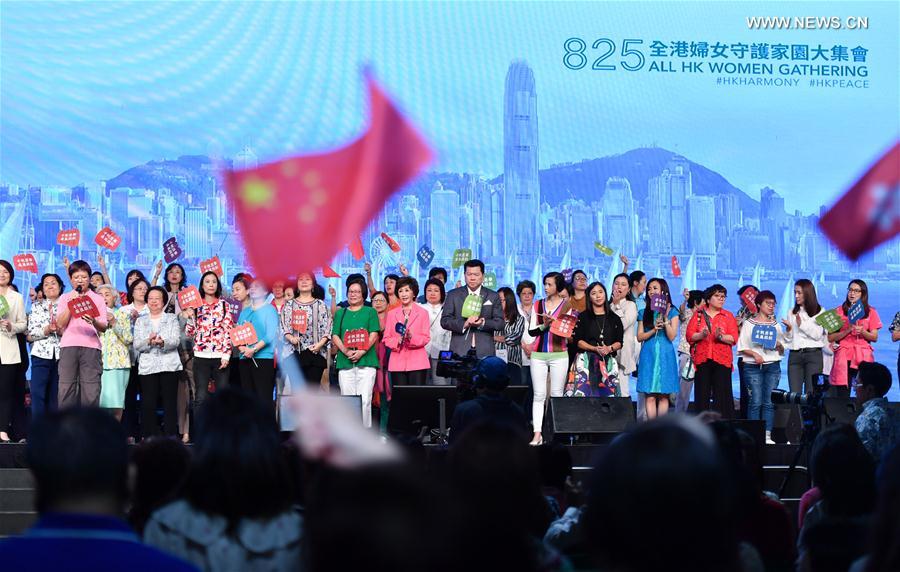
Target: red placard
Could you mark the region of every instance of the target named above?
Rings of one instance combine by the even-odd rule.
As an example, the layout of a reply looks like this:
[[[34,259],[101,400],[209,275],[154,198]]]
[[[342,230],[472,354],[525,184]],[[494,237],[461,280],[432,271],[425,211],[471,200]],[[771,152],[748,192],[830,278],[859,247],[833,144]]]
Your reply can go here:
[[[215,256],[210,259],[202,261],[200,264],[200,269],[201,273],[212,272],[216,273],[217,276],[221,278],[223,274],[221,263],[218,256]]]
[[[347,330],[343,336],[343,342],[345,347],[358,350],[368,350],[369,346],[369,333],[366,329],[360,328],[359,329]]]
[[[397,242],[384,232],[382,232],[380,236],[381,236],[383,240],[387,243],[389,247],[393,252],[397,253],[401,251],[401,247]]]
[[[741,294],[741,298],[749,310],[754,313],[758,313],[758,308],[755,301],[756,297],[759,292],[754,286],[750,286]]]
[[[56,242],[59,244],[73,247],[77,247],[80,242],[80,230],[76,228],[72,229],[66,229],[58,231]]]
[[[93,301],[89,296],[85,295],[86,296],[75,296],[70,299],[67,304],[72,317],[75,318],[79,318],[86,315],[95,317],[95,318],[100,316],[99,310]]]
[[[109,227],[105,227],[99,231],[95,238],[95,241],[99,246],[104,247],[110,250],[116,250],[121,243],[121,237],[117,234]]]
[[[307,313],[302,309],[297,308],[292,311],[291,318],[291,326],[293,330],[302,334],[306,332],[308,327],[307,318]]]
[[[230,335],[232,342],[235,347],[244,346],[256,343],[259,340],[252,323],[247,323],[235,327],[230,331]]]
[[[201,296],[197,287],[193,285],[189,285],[181,290],[177,294],[179,306],[182,310],[190,308],[200,308],[203,304]]]
[[[566,315],[554,320],[551,325],[550,332],[555,335],[566,339],[571,338],[577,321],[576,317],[567,313]]]
[[[671,267],[673,276],[677,277],[681,277],[681,269],[677,257],[673,255],[671,261]]]
[[[37,265],[35,257],[29,253],[24,254],[18,254],[13,256],[13,263],[14,269],[19,271],[37,273]]]

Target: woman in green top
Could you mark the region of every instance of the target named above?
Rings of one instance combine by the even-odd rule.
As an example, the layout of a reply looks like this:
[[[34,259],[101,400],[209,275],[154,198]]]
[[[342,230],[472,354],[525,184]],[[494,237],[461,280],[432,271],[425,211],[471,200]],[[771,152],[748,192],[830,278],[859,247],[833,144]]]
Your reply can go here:
[[[352,282],[347,288],[348,307],[339,309],[334,317],[332,332],[332,341],[338,352],[336,361],[341,395],[359,395],[362,399],[362,414],[364,425],[370,428],[372,422],[371,403],[378,362],[375,346],[377,342],[380,329],[379,319],[373,308],[364,306],[367,290],[365,285],[359,282]],[[344,338],[347,331],[360,330],[361,342],[345,345]]]

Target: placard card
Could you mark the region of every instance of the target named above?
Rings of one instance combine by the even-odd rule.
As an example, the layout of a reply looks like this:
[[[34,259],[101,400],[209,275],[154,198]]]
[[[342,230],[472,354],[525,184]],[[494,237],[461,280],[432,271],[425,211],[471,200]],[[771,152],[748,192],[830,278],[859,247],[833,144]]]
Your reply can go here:
[[[300,308],[296,308],[292,310],[291,317],[291,324],[292,330],[296,331],[302,334],[306,333],[308,325],[308,321],[307,312]]]
[[[665,314],[667,310],[668,303],[666,297],[661,294],[652,294],[649,301],[650,310],[656,312],[663,314],[665,319]]]
[[[77,227],[73,229],[65,229],[58,232],[56,240],[57,244],[73,247],[77,247],[80,242],[80,231]]]
[[[594,246],[597,250],[604,254],[611,257],[614,253],[612,249],[599,242],[594,241]]]
[[[121,237],[109,227],[105,227],[99,231],[95,237],[95,243],[110,250],[115,250],[121,245]]]
[[[741,298],[744,302],[748,309],[754,314],[758,312],[758,308],[755,301],[756,297],[759,292],[754,286],[750,286],[741,294]]]
[[[37,273],[37,264],[34,255],[30,253],[23,254],[18,254],[13,256],[13,265],[15,270],[25,272]]]
[[[772,325],[757,324],[753,326],[751,334],[751,341],[762,346],[767,349],[775,349],[777,341],[777,329]]]
[[[359,329],[346,330],[343,336],[343,343],[346,348],[358,350],[368,350],[369,346],[369,332],[363,328],[357,328]]]
[[[841,330],[844,323],[841,317],[836,311],[832,309],[822,313],[815,318],[815,322],[824,328],[829,333],[834,333]]]
[[[202,298],[197,287],[193,285],[189,285],[180,290],[177,295],[179,306],[182,310],[190,308],[200,308],[203,304]]]
[[[461,316],[466,319],[473,316],[480,316],[484,300],[482,297],[476,294],[469,294],[464,301],[464,303],[461,312]]]
[[[850,323],[852,325],[856,324],[859,320],[863,318],[865,309],[860,299],[858,301],[851,305],[847,313],[847,316]]]
[[[468,260],[472,259],[472,253],[471,249],[465,248],[456,249],[453,253],[451,266],[455,269],[460,267],[464,265]]]
[[[551,334],[567,339],[572,337],[577,321],[577,317],[573,315],[567,314],[553,320],[550,329]]]
[[[72,316],[72,318],[80,318],[83,316],[92,316],[96,318],[100,316],[99,310],[91,298],[85,295],[86,296],[77,296],[73,297],[68,301],[67,305]]]
[[[419,262],[421,267],[426,268],[429,266],[434,257],[434,251],[430,249],[427,245],[423,245],[417,252],[417,258]]]
[[[4,296],[0,295],[0,318],[6,317],[9,313],[10,307],[8,302]]]
[[[570,283],[572,282],[572,278],[574,273],[574,269],[570,268],[566,268],[561,271],[561,275],[562,274],[565,281],[565,282]]]
[[[217,255],[209,259],[200,262],[200,270],[201,274],[208,272],[213,272],[220,278],[224,275],[220,260]]]
[[[230,331],[230,335],[232,342],[235,347],[250,345],[255,343],[258,341],[258,337],[252,323],[245,323],[234,328]]]
[[[184,252],[183,251],[177,241],[177,237],[172,237],[163,242],[163,250],[166,263],[171,263],[181,257]]]
[[[496,273],[492,272],[487,272],[484,277],[483,284],[488,289],[496,290],[497,286],[497,278]]]

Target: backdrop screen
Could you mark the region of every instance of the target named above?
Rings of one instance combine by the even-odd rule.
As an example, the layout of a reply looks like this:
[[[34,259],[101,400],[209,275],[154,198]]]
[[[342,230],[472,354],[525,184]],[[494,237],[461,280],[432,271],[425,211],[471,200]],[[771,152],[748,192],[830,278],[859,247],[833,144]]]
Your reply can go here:
[[[826,307],[842,303],[850,277],[864,278],[885,326],[875,347],[878,360],[893,365],[898,351],[887,329],[900,306],[900,241],[893,240],[851,264],[818,232],[817,219],[899,136],[900,118],[897,2],[703,2],[149,2],[4,2],[0,22],[0,170],[0,257],[33,251],[40,271],[61,271],[62,256],[96,259],[95,234],[107,225],[123,238],[121,247],[108,255],[112,279],[121,287],[127,268],[148,270],[163,255],[162,243],[175,236],[191,281],[197,282],[200,261],[218,253],[228,276],[248,265],[216,170],[221,166],[248,167],[287,155],[339,147],[366,129],[366,105],[362,69],[367,66],[433,146],[437,157],[429,170],[393,198],[361,237],[377,277],[404,264],[421,279],[428,269],[415,255],[425,245],[435,254],[426,266],[451,266],[454,249],[470,248],[502,286],[560,268],[581,268],[604,283],[621,268],[619,253],[629,256],[632,267],[667,279],[678,300],[680,289],[721,282],[729,288],[728,308],[737,309],[736,286],[751,282],[776,293],[781,315],[792,305],[792,283],[802,276],[813,280]],[[342,276],[363,266],[345,251],[332,264]],[[57,232],[77,228],[82,232],[79,246],[57,245]],[[400,253],[387,248],[382,231],[399,243]],[[301,248],[309,236],[285,236]],[[674,276],[673,256],[683,272]]]

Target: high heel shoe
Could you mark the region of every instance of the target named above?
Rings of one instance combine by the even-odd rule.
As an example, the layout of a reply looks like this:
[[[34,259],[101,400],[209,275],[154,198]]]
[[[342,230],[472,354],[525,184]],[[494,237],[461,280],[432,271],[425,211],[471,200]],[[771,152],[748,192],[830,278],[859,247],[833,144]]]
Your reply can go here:
[[[0,443],[11,443],[11,441],[8,437],[0,437]]]
[[[543,444],[543,441],[542,436],[537,437],[537,438],[532,440],[529,444],[531,446],[539,446]]]

